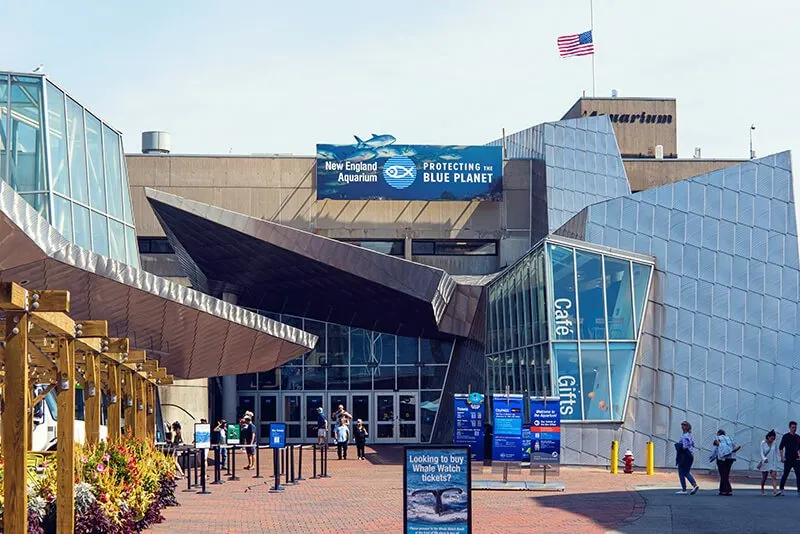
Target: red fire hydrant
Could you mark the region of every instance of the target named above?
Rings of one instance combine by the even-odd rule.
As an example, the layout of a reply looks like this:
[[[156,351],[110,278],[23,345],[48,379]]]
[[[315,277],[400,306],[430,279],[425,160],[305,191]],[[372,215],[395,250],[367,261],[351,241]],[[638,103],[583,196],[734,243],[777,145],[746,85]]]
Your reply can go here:
[[[624,473],[630,474],[634,472],[633,465],[634,467],[634,458],[631,450],[626,450],[625,454],[623,458],[624,464]]]

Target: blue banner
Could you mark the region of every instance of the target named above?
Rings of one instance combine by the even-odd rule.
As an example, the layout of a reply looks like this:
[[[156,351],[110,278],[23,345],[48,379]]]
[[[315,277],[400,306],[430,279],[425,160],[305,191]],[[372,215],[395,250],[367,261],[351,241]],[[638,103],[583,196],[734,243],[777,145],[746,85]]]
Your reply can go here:
[[[468,447],[448,446],[407,446],[404,451],[404,531],[408,534],[469,534],[471,530],[471,471]]]
[[[370,138],[362,139],[356,136],[356,143],[349,145],[317,144],[316,199],[353,200],[383,200],[470,201],[474,200],[502,201],[502,147],[492,146],[414,145],[397,145],[393,136],[373,134]]]
[[[455,421],[454,438],[454,445],[470,445],[472,458],[481,462],[484,458],[484,396],[479,394],[454,394]]]
[[[560,424],[561,417],[559,397],[530,397],[530,404],[531,424],[530,428],[531,442],[531,464],[560,464],[561,433]]]
[[[269,433],[270,437],[269,442],[269,448],[285,448],[286,432],[286,423],[269,423]]]
[[[492,455],[493,460],[518,462],[522,460],[523,452],[522,434],[523,404],[523,395],[512,395],[498,394],[493,396],[494,420],[493,448]]]

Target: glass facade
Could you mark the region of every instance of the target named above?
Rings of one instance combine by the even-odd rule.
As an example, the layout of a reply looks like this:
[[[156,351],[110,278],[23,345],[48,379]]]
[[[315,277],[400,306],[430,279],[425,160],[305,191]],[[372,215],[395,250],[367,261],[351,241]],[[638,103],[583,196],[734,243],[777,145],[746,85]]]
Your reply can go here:
[[[0,178],[7,182],[66,238],[78,245],[138,268],[139,260],[121,136],[44,77],[0,73]]]
[[[566,421],[623,421],[624,413],[653,265],[627,257],[623,251],[592,250],[549,240],[534,249],[489,285],[487,324],[487,390],[490,394],[508,392],[534,396],[557,395],[561,397],[562,418]]]
[[[263,399],[265,393],[276,400],[297,405],[298,413],[302,413],[303,397],[307,405],[314,397],[335,392],[351,396],[354,410],[359,401],[368,407],[371,399],[363,400],[370,392],[375,394],[374,404],[388,400],[382,392],[413,392],[419,402],[419,432],[417,441],[429,442],[453,348],[453,342],[400,336],[285,315],[263,313],[274,319],[317,335],[319,339],[314,350],[272,371],[237,376],[237,388],[240,399],[251,396]],[[263,410],[257,417],[262,422],[285,419],[269,419]],[[361,419],[370,419],[368,414]]]

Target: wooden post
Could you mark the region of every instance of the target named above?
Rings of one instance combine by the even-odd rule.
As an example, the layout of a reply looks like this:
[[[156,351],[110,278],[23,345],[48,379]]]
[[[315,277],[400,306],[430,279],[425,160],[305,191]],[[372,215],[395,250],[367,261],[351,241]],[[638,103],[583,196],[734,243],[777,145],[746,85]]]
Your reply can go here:
[[[27,349],[28,341],[28,314],[24,312],[6,311],[5,359],[5,408],[3,414],[2,439],[4,466],[4,533],[9,534],[23,534],[27,532],[27,501],[26,460],[29,419],[28,398],[29,394]]]
[[[123,411],[124,417],[124,429],[126,434],[133,435],[135,430],[135,405],[133,383],[132,384],[133,379],[131,371],[126,369],[121,369],[121,379],[125,382],[122,386],[124,401]],[[129,407],[129,402],[131,403]]]
[[[147,438],[151,443],[155,443],[156,418],[155,385],[148,383],[147,386]]]
[[[57,374],[58,393],[57,400],[58,413],[57,428],[57,495],[56,499],[57,521],[57,532],[73,532],[75,524],[74,471],[74,424],[75,402],[75,374],[74,341],[64,338],[59,338],[58,343]]]
[[[108,431],[108,439],[114,441],[120,439],[122,419],[122,404],[124,400],[121,392],[119,380],[119,370],[118,365],[114,363],[110,363],[108,367],[108,389],[109,393],[108,410],[108,419],[107,423]],[[112,402],[115,398],[117,402]]]
[[[85,386],[84,390],[85,400],[85,435],[87,444],[93,445],[98,443],[100,439],[101,394],[100,382],[99,355],[93,352],[85,352]]]
[[[136,389],[136,394],[135,413],[136,421],[134,433],[137,438],[145,439],[147,434],[147,415],[146,408],[147,404],[146,385],[146,381],[137,374],[134,374],[134,385]]]

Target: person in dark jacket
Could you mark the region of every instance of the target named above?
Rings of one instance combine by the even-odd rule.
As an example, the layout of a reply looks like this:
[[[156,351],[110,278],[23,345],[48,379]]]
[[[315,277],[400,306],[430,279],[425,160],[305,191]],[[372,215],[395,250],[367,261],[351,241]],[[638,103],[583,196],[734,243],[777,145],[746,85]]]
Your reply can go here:
[[[797,434],[797,422],[790,420],[789,427],[789,433],[783,435],[779,445],[779,452],[781,460],[784,464],[784,471],[780,481],[778,496],[784,495],[784,489],[790,473],[794,469],[796,480],[798,496],[800,493],[800,435]]]
[[[358,419],[355,427],[353,433],[357,449],[357,456],[359,460],[365,460],[365,452],[364,452],[366,440],[368,436],[368,430],[364,427],[362,419]]]

